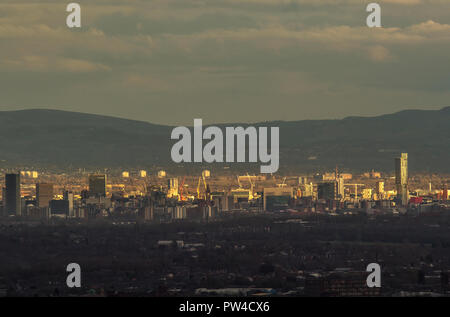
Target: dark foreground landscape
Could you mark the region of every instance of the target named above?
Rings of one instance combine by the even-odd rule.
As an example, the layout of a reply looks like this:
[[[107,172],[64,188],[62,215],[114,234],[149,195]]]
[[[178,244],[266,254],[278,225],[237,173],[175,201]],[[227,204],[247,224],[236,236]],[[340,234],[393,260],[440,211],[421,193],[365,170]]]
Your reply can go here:
[[[450,218],[447,214],[430,216],[395,215],[371,217],[366,215],[311,216],[273,215],[230,216],[212,223],[186,223],[148,224],[122,221],[39,223],[22,223],[4,219],[0,226],[0,290],[3,296],[215,296],[219,295],[238,296],[380,296],[449,296],[450,246]],[[366,285],[367,265],[374,262],[380,264],[382,271],[382,288],[368,289]],[[81,265],[82,287],[70,289],[66,285],[66,266],[73,262]]]

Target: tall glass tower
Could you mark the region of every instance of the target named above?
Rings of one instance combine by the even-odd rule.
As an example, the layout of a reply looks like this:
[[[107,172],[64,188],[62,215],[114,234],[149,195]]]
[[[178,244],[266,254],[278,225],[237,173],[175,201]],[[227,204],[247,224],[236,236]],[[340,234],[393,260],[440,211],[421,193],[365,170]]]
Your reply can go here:
[[[408,153],[401,153],[401,157],[395,158],[395,179],[397,194],[397,199],[400,203],[403,206],[407,205],[409,197],[408,188]]]
[[[20,174],[5,174],[5,190],[4,205],[5,209],[4,211],[5,215],[14,215],[21,216],[21,203],[20,180]]]

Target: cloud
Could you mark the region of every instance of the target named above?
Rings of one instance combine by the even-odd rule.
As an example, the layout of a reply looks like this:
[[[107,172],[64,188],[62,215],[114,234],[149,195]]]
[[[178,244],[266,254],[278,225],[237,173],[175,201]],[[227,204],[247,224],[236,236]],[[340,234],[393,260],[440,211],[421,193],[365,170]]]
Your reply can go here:
[[[7,59],[0,62],[0,68],[4,70],[13,71],[49,72],[53,72],[55,71],[60,72],[81,73],[111,71],[110,67],[100,64],[93,63],[88,61],[76,59],[58,57],[54,58],[43,56],[29,55],[14,59]]]
[[[387,61],[392,59],[391,52],[390,54],[389,50],[382,46],[373,46],[375,47],[371,47],[368,49],[368,53],[370,60],[377,62],[382,62]]]
[[[435,105],[447,102],[449,95],[450,58],[447,53],[450,48],[450,2],[446,0],[378,0],[382,7],[382,28],[371,29],[366,26],[366,5],[373,1],[346,0],[93,0],[82,3],[82,28],[78,30],[65,27],[66,3],[56,0],[4,0],[0,5],[0,70],[8,72],[0,82],[4,92],[0,98],[0,104],[51,105],[64,103],[70,109],[120,115],[169,123],[192,120],[188,116],[198,115],[218,121],[232,121],[237,113],[244,120],[262,119],[339,116],[352,115],[353,110],[374,114],[372,107],[395,110],[418,102]]]
[[[150,75],[145,76],[140,74],[127,74],[124,79],[124,85],[131,88],[137,88],[139,89],[143,88],[155,92],[168,91],[175,88],[165,81]]]

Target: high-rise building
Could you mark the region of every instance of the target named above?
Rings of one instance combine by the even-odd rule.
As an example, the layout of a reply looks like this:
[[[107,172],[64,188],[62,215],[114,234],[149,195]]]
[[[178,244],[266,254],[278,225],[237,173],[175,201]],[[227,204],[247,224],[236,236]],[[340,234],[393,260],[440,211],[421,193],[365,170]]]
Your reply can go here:
[[[49,204],[50,211],[52,216],[63,216],[67,217],[69,214],[69,201],[65,200],[51,200]]]
[[[318,195],[318,199],[332,200],[336,198],[337,192],[337,183],[335,182],[324,182],[318,184],[318,189],[317,191]]]
[[[344,178],[342,177],[338,177],[336,181],[337,194],[337,198],[340,199],[344,199],[345,197],[345,187]]]
[[[107,178],[105,174],[90,174],[89,177],[89,195],[92,196],[101,196],[105,197],[106,195],[106,180]]]
[[[378,199],[383,199],[384,197],[384,191],[385,193],[384,186],[384,181],[378,181],[376,184],[376,193],[378,197]]]
[[[2,187],[2,206],[0,215],[3,216],[7,215],[6,214],[5,200],[6,194],[6,188],[4,187]]]
[[[41,208],[45,207],[49,207],[49,203],[53,198],[53,184],[47,183],[37,183],[36,186],[36,197],[37,207]]]
[[[178,183],[178,178],[169,178],[168,181],[168,195],[166,195],[170,198],[171,197],[177,197],[178,195],[178,188],[179,190]]]
[[[407,205],[409,197],[408,188],[408,154],[402,152],[401,157],[395,158],[395,179],[397,194],[397,201],[402,205]]]
[[[5,185],[4,208],[4,215],[11,215],[13,214],[19,216],[21,215],[21,202],[20,181],[20,174],[5,174]]]
[[[64,200],[68,201],[68,213],[69,217],[75,217],[74,210],[74,196],[73,192],[69,191],[64,191],[64,195],[63,196]]]

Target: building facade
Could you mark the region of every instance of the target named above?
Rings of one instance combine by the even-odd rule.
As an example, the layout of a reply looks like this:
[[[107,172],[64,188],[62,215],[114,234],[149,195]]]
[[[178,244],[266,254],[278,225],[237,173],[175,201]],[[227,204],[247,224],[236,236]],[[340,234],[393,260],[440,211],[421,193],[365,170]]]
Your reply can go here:
[[[104,174],[93,174],[89,175],[89,195],[91,196],[104,197],[106,196],[106,175]]]
[[[20,174],[5,174],[5,184],[4,199],[3,197],[4,203],[4,215],[14,215],[21,216],[21,203],[20,180]]]
[[[402,153],[401,156],[395,159],[395,179],[397,194],[397,200],[402,206],[407,205],[409,197],[408,188],[408,153]]]
[[[45,207],[49,207],[49,203],[53,198],[53,184],[47,183],[37,183],[36,186],[36,199],[37,207],[41,208]]]

